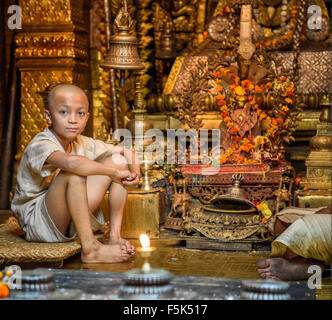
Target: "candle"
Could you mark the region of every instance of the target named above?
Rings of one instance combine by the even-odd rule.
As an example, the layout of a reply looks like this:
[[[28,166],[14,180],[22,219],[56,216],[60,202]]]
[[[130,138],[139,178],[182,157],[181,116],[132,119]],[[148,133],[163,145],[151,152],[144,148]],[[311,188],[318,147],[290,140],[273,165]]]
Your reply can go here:
[[[156,249],[155,247],[151,247],[150,245],[150,241],[149,237],[145,234],[141,234],[140,236],[140,240],[142,247],[138,248],[137,251],[145,260],[144,264],[142,266],[142,272],[145,273],[149,273],[151,269],[148,259]]]
[[[150,246],[150,241],[149,237],[145,234],[141,234],[140,236],[140,240],[142,247],[142,249],[141,250],[146,252],[148,251],[152,251],[152,248]]]

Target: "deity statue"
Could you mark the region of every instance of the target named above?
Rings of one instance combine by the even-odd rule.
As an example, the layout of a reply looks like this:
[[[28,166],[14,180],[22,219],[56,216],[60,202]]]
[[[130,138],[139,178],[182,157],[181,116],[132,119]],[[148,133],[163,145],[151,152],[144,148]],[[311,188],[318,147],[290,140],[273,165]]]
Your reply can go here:
[[[189,32],[194,30],[195,24],[195,14],[196,10],[194,5],[196,1],[180,0],[176,0],[173,2],[174,8],[172,12],[172,17],[174,17],[173,22],[175,30],[179,32]]]
[[[195,37],[194,31],[195,31],[196,20],[197,10],[197,5],[196,0],[192,1],[186,0],[175,0],[173,3],[173,9],[171,12],[172,21],[176,35],[177,42],[176,43],[176,50],[179,52],[186,46],[188,45],[190,41],[194,41]]]

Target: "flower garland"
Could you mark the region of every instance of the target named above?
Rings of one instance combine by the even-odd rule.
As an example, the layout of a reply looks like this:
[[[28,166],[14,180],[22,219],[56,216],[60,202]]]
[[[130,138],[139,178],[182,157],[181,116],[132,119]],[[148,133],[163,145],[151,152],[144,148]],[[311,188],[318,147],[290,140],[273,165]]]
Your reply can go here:
[[[235,139],[235,145],[232,146],[221,156],[220,161],[221,164],[233,162],[239,163],[239,159],[232,157],[236,149],[246,155],[241,163],[248,164],[257,163],[261,162],[252,158],[252,153],[266,143],[275,136],[279,129],[283,125],[293,106],[293,101],[295,89],[292,82],[287,82],[285,76],[279,79],[275,78],[272,82],[268,82],[260,85],[254,84],[248,79],[242,80],[227,68],[221,67],[213,73],[216,85],[215,89],[218,94],[216,97],[217,104],[220,108],[222,120],[229,132]],[[260,122],[265,120],[268,128],[263,135],[255,139],[238,136],[239,129],[234,123],[231,118],[232,111],[240,108],[247,109],[248,113],[256,112]],[[271,92],[279,98],[279,102],[277,98],[274,108],[278,114],[276,117],[268,114],[264,111],[260,109],[255,99],[256,94]],[[228,92],[224,88],[221,84],[221,79],[227,76],[231,81]]]
[[[291,16],[289,24],[289,30],[283,35],[277,37],[273,39],[269,39],[264,42],[263,44],[261,43],[257,43],[255,44],[257,49],[262,49],[263,47],[271,49],[279,49],[284,47],[290,44],[293,38],[296,27],[299,14],[299,6],[297,5],[293,5],[291,9]]]
[[[12,271],[8,271],[8,268],[4,268],[6,269],[2,271],[0,271],[0,298],[7,298],[9,294],[8,281],[9,277],[12,275]]]

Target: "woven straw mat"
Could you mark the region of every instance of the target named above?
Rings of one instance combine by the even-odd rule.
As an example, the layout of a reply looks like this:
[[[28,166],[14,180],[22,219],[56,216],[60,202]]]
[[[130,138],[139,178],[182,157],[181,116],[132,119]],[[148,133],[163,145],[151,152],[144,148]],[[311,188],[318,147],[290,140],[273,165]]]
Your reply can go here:
[[[40,262],[52,262],[61,261],[72,256],[81,251],[81,245],[78,238],[75,238],[72,242],[58,243],[51,243],[29,242],[24,239],[24,232],[19,225],[17,221],[14,217],[10,217],[5,223],[0,225],[0,263],[9,262],[19,262],[23,263]]]

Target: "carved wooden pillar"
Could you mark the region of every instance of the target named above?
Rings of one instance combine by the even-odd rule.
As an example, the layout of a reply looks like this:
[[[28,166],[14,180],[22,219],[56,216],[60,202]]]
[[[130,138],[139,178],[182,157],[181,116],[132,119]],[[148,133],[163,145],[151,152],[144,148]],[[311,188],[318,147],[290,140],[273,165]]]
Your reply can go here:
[[[18,66],[21,73],[21,123],[19,136],[17,160],[19,159],[26,146],[35,135],[46,127],[46,122],[43,117],[44,105],[42,98],[38,92],[44,91],[48,86],[66,82],[75,84],[84,89],[90,89],[89,48],[89,0],[20,0],[19,4],[22,10],[22,28],[16,37]],[[86,132],[91,132],[91,120]],[[91,116],[94,113],[90,109]]]

